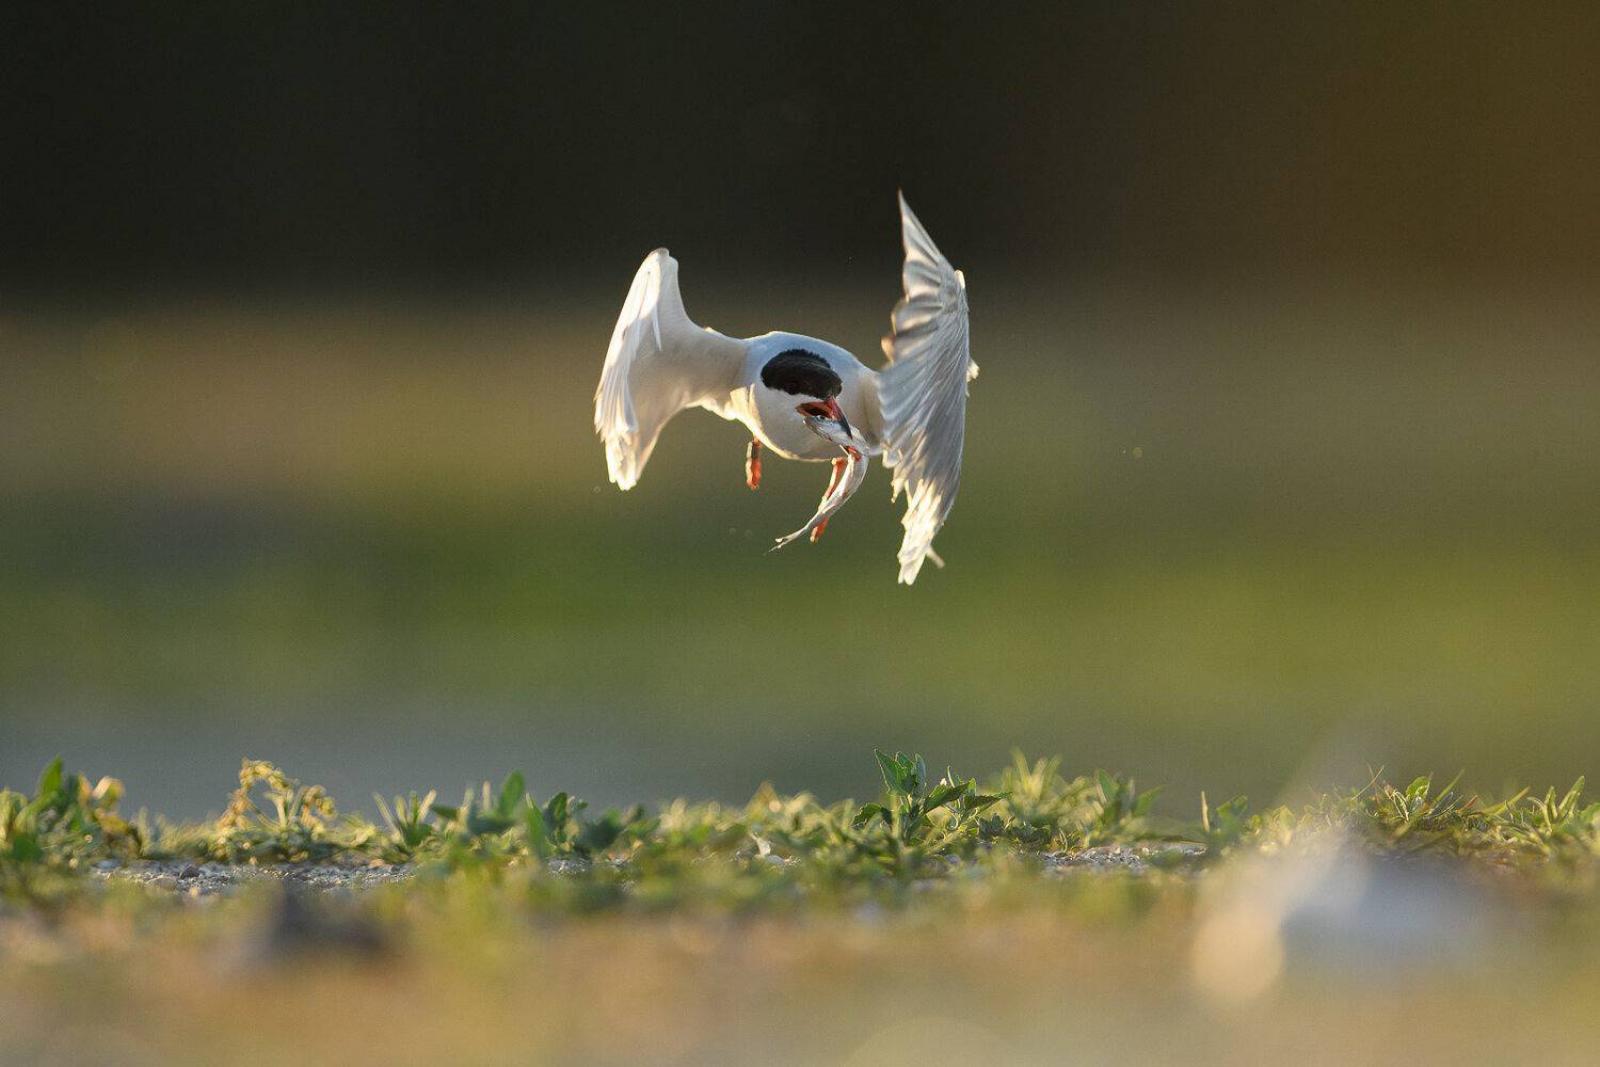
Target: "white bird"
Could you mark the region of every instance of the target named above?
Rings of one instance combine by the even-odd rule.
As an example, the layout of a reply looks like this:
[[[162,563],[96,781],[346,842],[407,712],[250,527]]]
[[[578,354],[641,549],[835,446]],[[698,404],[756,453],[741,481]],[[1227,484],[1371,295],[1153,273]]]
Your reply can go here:
[[[648,255],[636,274],[611,338],[595,400],[595,428],[605,446],[610,480],[624,491],[635,486],[667,421],[691,406],[743,423],[753,435],[746,452],[746,483],[753,490],[760,486],[762,446],[787,459],[834,463],[833,478],[814,519],[775,546],[780,547],[808,531],[815,542],[830,518],[864,480],[870,455],[880,455],[892,472],[892,500],[905,492],[904,536],[898,553],[900,583],[914,583],[925,558],[943,566],[931,543],[951,511],[959,487],[968,383],[979,371],[970,356],[965,278],[940,252],[901,195],[899,205],[904,252],[903,295],[891,314],[891,333],[881,341],[888,364],[874,372],[841,346],[804,335],[779,331],[740,340],[694,324],[686,315],[678,285],[678,264],[663,247]]]

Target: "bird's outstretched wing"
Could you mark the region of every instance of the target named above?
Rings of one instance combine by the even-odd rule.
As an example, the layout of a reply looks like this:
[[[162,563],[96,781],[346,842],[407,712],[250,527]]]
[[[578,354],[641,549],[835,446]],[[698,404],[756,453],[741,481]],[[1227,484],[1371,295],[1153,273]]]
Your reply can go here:
[[[908,501],[902,523],[905,533],[898,553],[900,583],[914,583],[925,557],[940,561],[931,549],[933,540],[953,506],[959,488],[968,382],[979,372],[969,353],[968,318],[964,276],[944,258],[901,194],[899,201],[904,248],[903,295],[891,315],[892,331],[881,343],[890,363],[881,372],[878,383],[885,465],[893,470],[893,497],[905,492]]]
[[[663,247],[647,256],[636,273],[612,336],[595,398],[595,429],[605,445],[610,480],[624,490],[634,487],[652,452],[662,427],[679,412],[694,405],[719,407],[739,385],[745,354],[745,343],[694,324],[684,310],[678,284],[678,264]]]

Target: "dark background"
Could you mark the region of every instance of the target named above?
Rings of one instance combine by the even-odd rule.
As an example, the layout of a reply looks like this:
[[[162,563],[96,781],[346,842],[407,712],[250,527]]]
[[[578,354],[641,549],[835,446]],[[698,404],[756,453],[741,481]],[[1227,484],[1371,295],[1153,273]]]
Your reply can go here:
[[[4,281],[22,289],[191,283],[406,284],[608,274],[652,240],[739,270],[781,262],[798,270],[891,262],[871,219],[897,184],[944,223],[940,236],[965,250],[969,266],[1189,276],[1406,272],[1510,279],[1594,276],[1599,223],[1600,12],[1591,4],[1404,3],[700,4],[11,4],[0,11]]]

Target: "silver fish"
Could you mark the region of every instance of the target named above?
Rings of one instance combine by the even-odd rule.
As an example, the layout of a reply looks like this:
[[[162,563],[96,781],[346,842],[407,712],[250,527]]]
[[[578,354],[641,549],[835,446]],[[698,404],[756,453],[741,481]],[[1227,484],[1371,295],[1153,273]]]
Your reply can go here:
[[[809,428],[823,438],[839,446],[846,462],[844,474],[821,501],[817,511],[805,525],[792,533],[777,539],[771,551],[775,551],[804,536],[839,510],[859,489],[864,482],[869,468],[870,456],[878,451],[856,436],[848,425],[839,420],[826,419],[807,415],[805,420]]]

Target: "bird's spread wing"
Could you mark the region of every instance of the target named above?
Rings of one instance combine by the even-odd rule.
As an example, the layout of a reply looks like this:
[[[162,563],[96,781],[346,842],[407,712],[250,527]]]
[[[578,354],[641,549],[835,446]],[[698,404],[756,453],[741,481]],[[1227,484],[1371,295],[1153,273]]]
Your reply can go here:
[[[664,248],[647,255],[636,274],[611,338],[595,400],[595,428],[605,445],[610,480],[626,491],[635,485],[652,452],[662,427],[678,412],[695,405],[720,405],[739,386],[745,354],[745,343],[692,323],[684,309],[678,286],[678,264]]]
[[[979,372],[969,355],[968,316],[964,277],[942,255],[901,195],[899,202],[904,247],[903,296],[892,312],[892,333],[883,339],[883,349],[890,362],[879,375],[878,387],[885,464],[893,470],[893,496],[906,493],[907,505],[902,522],[905,531],[899,553],[899,582],[913,583],[926,557],[940,563],[931,543],[953,506],[959,486],[968,382]]]

